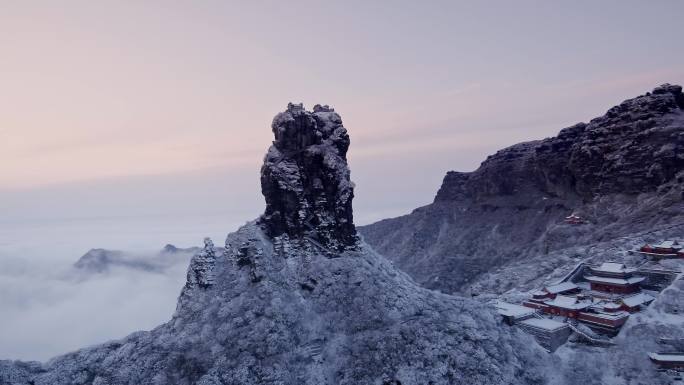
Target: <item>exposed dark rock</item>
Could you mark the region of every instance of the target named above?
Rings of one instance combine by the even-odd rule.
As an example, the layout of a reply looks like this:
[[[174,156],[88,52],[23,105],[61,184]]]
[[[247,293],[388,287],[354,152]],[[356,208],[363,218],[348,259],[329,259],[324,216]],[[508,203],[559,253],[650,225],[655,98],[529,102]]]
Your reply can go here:
[[[597,194],[622,193],[633,194],[656,190],[658,186],[672,179],[676,173],[684,168],[684,135],[681,115],[683,95],[680,86],[664,85],[655,89],[652,93],[628,100],[609,110],[604,116],[594,119],[588,124],[581,123],[561,130],[558,136],[542,140],[518,144],[502,150],[487,158],[476,172],[468,173],[448,172],[435,200],[440,201],[459,200],[470,198],[479,201],[492,197],[535,192],[561,197],[578,196],[590,201]]]
[[[420,287],[357,238],[351,215],[352,188],[344,156],[349,142],[338,116],[327,107],[316,107],[312,114],[292,105],[275,119],[276,140],[265,161],[262,177],[268,207],[264,216],[227,235],[225,252],[218,259],[211,241],[205,241],[205,248],[191,260],[187,282],[172,320],[150,331],[135,333],[121,340],[73,352],[37,366],[0,361],[0,385],[147,384],[249,385],[332,384],[432,384],[436,385],[475,384],[541,385],[547,383],[548,355],[518,330],[503,327],[489,305],[430,291]]]
[[[649,93],[626,101],[608,111],[604,116],[563,129],[556,137],[513,145],[489,156],[475,172],[448,172],[433,203],[402,217],[386,220],[359,228],[365,240],[424,285],[449,292],[468,291],[479,277],[496,267],[569,246],[591,243],[681,221],[682,183],[676,176],[684,170],[684,97],[681,86],[663,85]],[[574,211],[586,218],[589,224],[578,227],[563,225],[563,218]]]
[[[204,248],[193,257],[188,268],[187,277],[186,288],[191,288],[195,287],[206,288],[210,286],[214,283],[214,271],[213,271],[216,261],[216,257],[214,245],[210,238],[204,238]]]
[[[262,256],[263,258],[263,249],[255,245],[256,239],[252,238],[247,241],[241,243],[241,244],[236,250],[229,247],[227,242],[226,253],[227,258],[231,259],[231,255],[238,269],[245,267],[248,268],[250,278],[253,283],[257,283],[261,280],[261,276],[259,272]]]
[[[444,178],[443,182],[435,197],[435,201],[445,201],[464,200],[469,197],[469,193],[466,187],[470,173],[459,172],[453,171],[449,171]]]
[[[347,165],[346,154],[350,141],[339,115],[327,106],[315,105],[313,112],[306,111],[301,104],[289,103],[286,111],[275,116],[272,125],[275,140],[265,157],[261,172],[262,192],[268,205],[260,223],[272,238],[285,234],[292,238],[309,238],[331,250],[338,251],[356,244],[357,240],[352,211],[352,203],[354,186],[350,179],[350,173]]]

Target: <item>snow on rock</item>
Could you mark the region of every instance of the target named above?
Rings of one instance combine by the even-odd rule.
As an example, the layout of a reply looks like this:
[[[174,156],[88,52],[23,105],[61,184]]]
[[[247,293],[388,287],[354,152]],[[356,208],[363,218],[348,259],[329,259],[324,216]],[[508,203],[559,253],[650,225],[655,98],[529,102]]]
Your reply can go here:
[[[302,105],[289,103],[286,111],[278,114],[274,119],[272,125],[275,140],[266,155],[261,172],[261,183],[267,206],[260,222],[270,236],[275,237],[284,234],[294,238],[308,237],[333,252],[355,245],[357,241],[352,212],[353,186],[347,164],[346,155],[350,141],[339,115],[331,107],[316,105],[313,112],[306,111]]]
[[[475,172],[447,172],[433,203],[415,210],[411,214],[379,222],[359,229],[366,241],[425,286],[450,293],[479,294],[489,291],[500,293],[518,287],[528,279],[536,279],[578,262],[594,244],[673,227],[673,236],[681,237],[684,232],[684,95],[680,86],[666,84],[655,88],[652,92],[627,100],[612,108],[601,117],[563,129],[555,137],[513,145],[488,157]],[[587,223],[575,226],[564,223],[564,217],[577,212]],[[531,259],[537,262],[532,269],[518,269]],[[507,274],[495,274],[497,269],[507,270]]]
[[[359,229],[365,240],[423,285],[446,292],[472,295],[482,300],[503,300],[516,303],[528,298],[531,291],[557,283],[582,262],[592,266],[614,261],[632,267],[650,262],[646,256],[627,253],[647,243],[653,244],[666,239],[681,239],[684,234],[684,95],[680,86],[663,85],[644,95],[624,101],[601,117],[563,129],[556,137],[510,146],[487,158],[476,172],[448,172],[433,202],[402,217],[384,220]],[[559,349],[551,356],[557,360],[550,383],[561,385],[587,384],[614,385],[640,384],[663,385],[672,383],[672,378],[658,370],[648,359],[648,352],[682,349],[658,344],[659,338],[684,339],[684,282],[680,278],[660,294],[644,313],[632,314],[611,347],[592,347],[570,342]],[[665,260],[655,264],[656,268],[682,270],[681,261]],[[578,213],[587,223],[577,226],[566,224],[563,219],[571,213]]]
[[[200,385],[299,384],[546,384],[550,358],[525,334],[505,326],[489,306],[467,299],[451,296],[421,288],[357,237],[352,220],[351,205],[353,190],[345,158],[349,140],[338,115],[329,107],[315,107],[312,114],[299,105],[289,105],[287,111],[275,117],[273,127],[276,139],[266,157],[262,171],[263,190],[267,204],[266,214],[227,236],[225,251],[218,255],[207,238],[204,249],[194,257],[188,270],[188,279],[172,320],[152,330],[134,333],[125,338],[60,356],[42,364],[0,361],[0,384],[43,385],[196,384]]]
[[[208,238],[204,238],[204,246],[202,250],[192,258],[188,269],[186,286],[185,287],[190,289],[195,287],[206,288],[210,286],[214,283],[214,274],[213,270],[216,262],[216,258],[214,245],[211,239],[207,237]]]

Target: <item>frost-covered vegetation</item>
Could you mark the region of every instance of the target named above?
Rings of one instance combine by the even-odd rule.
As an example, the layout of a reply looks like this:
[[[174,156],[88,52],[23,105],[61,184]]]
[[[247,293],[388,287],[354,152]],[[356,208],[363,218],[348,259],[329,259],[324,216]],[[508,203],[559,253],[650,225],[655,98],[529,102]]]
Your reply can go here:
[[[556,384],[665,385],[672,379],[649,363],[647,352],[661,350],[660,337],[676,340],[684,337],[681,314],[684,283],[678,279],[657,298],[647,311],[632,316],[609,347],[590,347],[573,340],[549,355],[527,335],[502,323],[485,302],[494,298],[518,300],[540,285],[556,282],[581,262],[619,261],[632,265],[643,262],[643,257],[626,254],[628,249],[655,238],[678,236],[682,209],[682,129],[684,102],[680,87],[667,85],[612,109],[603,118],[563,130],[557,138],[514,146],[494,155],[477,173],[449,173],[435,203],[406,217],[364,229],[366,237],[385,251],[403,250],[392,258],[424,284],[447,291],[462,292],[477,299],[453,296],[421,287],[357,236],[350,205],[355,192],[345,158],[350,141],[339,115],[327,106],[316,106],[312,113],[293,103],[272,121],[275,140],[265,158],[260,180],[267,205],[264,215],[227,236],[223,250],[215,247],[209,238],[190,262],[186,283],[170,321],[148,332],[137,332],[123,339],[57,357],[45,363],[0,361],[0,385],[121,384],[385,384]],[[558,222],[570,209],[580,207],[588,223],[577,227]],[[611,145],[614,138],[637,141],[637,147]],[[643,168],[648,153],[657,158],[656,167]],[[665,261],[663,267],[682,269],[681,263]],[[568,160],[557,155],[560,150],[572,155]]]
[[[357,238],[351,211],[353,189],[345,157],[349,141],[339,115],[327,107],[316,107],[313,113],[304,111],[301,106],[290,105],[285,113],[279,114],[272,124],[276,138],[262,169],[262,187],[267,203],[266,215],[228,235],[223,252],[216,251],[210,239],[190,263],[187,280],[172,320],[150,331],[135,333],[123,339],[61,356],[42,364],[0,363],[0,384],[58,385],[63,384],[204,384],[542,384],[547,383],[548,357],[530,338],[518,331],[503,327],[491,308],[472,300],[450,296],[422,288]]]
[[[681,87],[666,84],[638,97],[624,101],[601,117],[563,129],[556,137],[510,146],[487,158],[476,172],[448,172],[433,203],[402,217],[385,220],[360,229],[364,239],[426,287],[473,297],[484,302],[499,298],[516,303],[528,298],[532,290],[557,282],[582,262],[597,265],[603,262],[621,262],[633,267],[649,262],[647,257],[627,252],[648,243],[684,238],[684,95]],[[557,361],[553,384],[669,384],[672,378],[657,371],[646,355],[652,351],[677,349],[657,344],[658,338],[681,338],[684,328],[682,282],[678,280],[658,297],[645,313],[632,315],[610,348],[589,347],[571,342],[551,356]],[[656,264],[657,268],[682,270],[681,263],[666,260]],[[585,220],[582,225],[564,223],[564,217],[576,212]]]
[[[123,339],[56,358],[44,364],[7,366],[1,371],[7,384],[10,375],[37,384],[269,384],[323,384],[381,383],[399,379],[401,383],[470,384],[545,384],[545,353],[525,335],[502,327],[490,308],[473,301],[441,294],[419,287],[407,276],[363,244],[334,258],[322,254],[308,241],[275,240],[279,249],[254,222],[227,237],[227,250],[218,256],[212,270],[203,270],[216,278],[210,286],[187,285],[173,320],[149,332],[140,332]],[[239,260],[256,256],[262,259],[257,272],[262,279],[254,283],[248,265],[240,266]]]

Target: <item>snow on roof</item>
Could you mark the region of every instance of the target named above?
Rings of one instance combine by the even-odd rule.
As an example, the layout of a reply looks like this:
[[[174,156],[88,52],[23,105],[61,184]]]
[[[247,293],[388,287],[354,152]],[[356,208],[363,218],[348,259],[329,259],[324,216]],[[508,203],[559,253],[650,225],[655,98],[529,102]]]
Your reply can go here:
[[[667,249],[675,247],[673,246],[678,246],[678,245],[676,241],[669,240],[665,240],[658,244],[653,245],[654,248],[662,248]]]
[[[522,321],[518,324],[521,324],[538,328],[550,331],[552,331],[567,327],[569,327],[565,323],[557,321],[550,319],[530,318]]]
[[[591,317],[600,318],[607,320],[618,320],[620,319],[629,317],[629,313],[624,311],[614,312],[609,312],[611,313],[600,311],[596,311],[592,312],[584,313]]]
[[[571,309],[575,310],[587,308],[591,305],[591,302],[583,301],[579,301],[577,298],[568,296],[558,295],[554,300],[544,302],[548,305],[567,309]]]
[[[594,276],[586,276],[584,277],[587,281],[599,283],[604,283],[618,285],[622,285],[635,284],[643,281],[646,277],[632,277],[625,279]]]
[[[597,274],[602,275],[599,273],[622,274],[630,274],[638,270],[635,268],[629,268],[625,265],[621,263],[606,262],[597,267],[591,267],[591,271],[597,272]]]
[[[595,270],[599,270],[608,272],[621,273],[626,271],[627,269],[625,265],[621,263],[604,262],[606,263],[602,263],[600,267]]]
[[[498,313],[503,316],[510,317],[519,317],[534,314],[535,310],[528,307],[517,305],[499,301],[495,305]]]
[[[549,293],[554,294],[561,293],[567,291],[576,289],[578,286],[575,284],[571,282],[565,282],[555,285],[548,286],[545,288]]]
[[[656,361],[677,362],[684,362],[684,353],[649,353],[649,357],[654,360]]]
[[[638,306],[642,304],[646,304],[654,300],[654,297],[644,293],[640,293],[635,295],[627,297],[622,299],[622,301],[625,305],[630,307],[634,307]]]
[[[604,308],[611,309],[616,309],[621,307],[621,305],[613,302],[609,302],[604,305]]]

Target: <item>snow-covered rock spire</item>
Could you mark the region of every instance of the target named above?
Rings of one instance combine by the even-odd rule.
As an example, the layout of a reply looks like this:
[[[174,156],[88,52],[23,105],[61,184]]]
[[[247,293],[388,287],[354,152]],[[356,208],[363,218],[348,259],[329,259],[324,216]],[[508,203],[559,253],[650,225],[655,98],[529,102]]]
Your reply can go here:
[[[211,286],[214,282],[214,278],[213,269],[216,262],[216,258],[213,241],[207,236],[204,240],[204,247],[199,253],[192,258],[187,274],[186,288],[192,288],[196,287],[205,288]]]
[[[272,127],[275,138],[265,157],[261,172],[261,183],[267,206],[260,220],[261,225],[269,236],[276,237],[286,234],[291,238],[307,239],[333,251],[339,251],[358,243],[352,212],[352,203],[354,186],[351,181],[346,156],[350,141],[339,115],[331,107],[318,105],[314,106],[313,112],[306,111],[302,105],[289,103],[286,111],[275,116]]]

